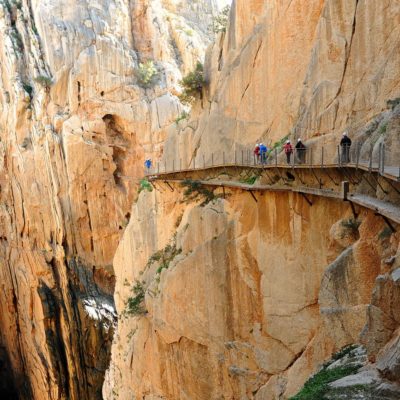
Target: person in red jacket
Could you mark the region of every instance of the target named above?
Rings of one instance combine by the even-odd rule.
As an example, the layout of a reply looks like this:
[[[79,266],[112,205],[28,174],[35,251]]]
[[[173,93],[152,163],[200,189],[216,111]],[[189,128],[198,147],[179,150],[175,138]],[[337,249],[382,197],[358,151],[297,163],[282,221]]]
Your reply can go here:
[[[290,164],[291,158],[291,156],[293,152],[293,148],[291,144],[290,140],[287,140],[285,146],[284,144],[284,149],[287,159],[287,163]]]
[[[260,160],[260,145],[258,144],[257,143],[254,149],[254,156],[257,163],[258,164]]]

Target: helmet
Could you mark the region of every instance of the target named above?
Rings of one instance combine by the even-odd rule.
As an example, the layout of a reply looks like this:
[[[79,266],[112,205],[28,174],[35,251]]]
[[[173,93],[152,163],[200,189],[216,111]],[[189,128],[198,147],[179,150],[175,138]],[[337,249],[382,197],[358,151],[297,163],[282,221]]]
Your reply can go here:
[[[290,140],[287,140],[286,143],[289,144],[290,142]]]
[[[301,140],[302,139],[298,138],[298,142],[301,142]]]

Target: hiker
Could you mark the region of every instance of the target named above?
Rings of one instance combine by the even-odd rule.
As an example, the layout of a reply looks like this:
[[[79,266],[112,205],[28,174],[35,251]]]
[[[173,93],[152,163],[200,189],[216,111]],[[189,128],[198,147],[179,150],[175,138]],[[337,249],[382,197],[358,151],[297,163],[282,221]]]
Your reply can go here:
[[[268,152],[267,146],[265,146],[262,142],[260,145],[260,151],[261,163],[264,164],[266,163],[266,156],[267,150]]]
[[[260,144],[256,144],[256,145],[253,152],[254,152],[254,156],[257,164],[259,163],[260,159]]]
[[[151,159],[146,159],[144,163],[145,167],[146,167],[147,173],[149,172],[152,164]]]
[[[346,163],[350,162],[350,147],[352,143],[351,139],[348,136],[347,132],[345,132],[342,134],[342,138],[340,144],[340,145],[342,149],[341,156],[341,160],[339,160],[339,163]]]
[[[293,148],[289,139],[288,141],[287,139],[286,143],[283,148],[284,148],[285,153],[287,158],[287,163],[290,164],[291,159],[291,155],[293,152]]]
[[[304,164],[305,162],[306,151],[306,147],[303,143],[300,138],[299,138],[295,147],[296,149],[298,160],[300,164]]]

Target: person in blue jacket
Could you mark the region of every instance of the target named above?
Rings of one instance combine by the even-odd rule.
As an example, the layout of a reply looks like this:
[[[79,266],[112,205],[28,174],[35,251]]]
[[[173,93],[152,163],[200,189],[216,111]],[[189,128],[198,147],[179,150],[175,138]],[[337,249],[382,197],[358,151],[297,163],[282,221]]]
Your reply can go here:
[[[144,164],[146,168],[147,172],[151,170],[150,169],[152,164],[151,159],[146,159],[144,163]]]
[[[266,159],[268,148],[267,150],[267,146],[262,143],[260,145],[260,155],[261,163],[264,164],[266,163]]]

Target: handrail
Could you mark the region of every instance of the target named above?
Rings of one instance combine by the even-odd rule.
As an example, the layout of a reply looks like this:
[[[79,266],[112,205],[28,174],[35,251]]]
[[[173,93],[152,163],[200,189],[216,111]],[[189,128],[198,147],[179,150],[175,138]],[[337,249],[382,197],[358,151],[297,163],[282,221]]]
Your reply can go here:
[[[369,150],[367,156],[362,157],[361,152],[362,145],[358,144],[354,146],[354,150],[349,146],[337,146],[334,152],[332,147],[329,154],[329,148],[322,145],[319,156],[312,148],[308,149],[293,149],[293,153],[285,160],[284,154],[280,153],[275,149],[269,151],[266,157],[258,156],[245,149],[238,151],[237,150],[227,155],[225,151],[220,153],[212,152],[208,154],[203,153],[195,157],[185,166],[181,157],[177,163],[174,157],[171,161],[166,159],[148,168],[145,168],[145,175],[156,177],[185,172],[214,169],[218,168],[241,167],[260,169],[273,168],[315,168],[319,169],[326,168],[354,168],[376,173],[380,175],[396,181],[400,181],[400,159],[393,163],[393,155],[387,152],[384,144],[379,145],[378,152],[374,153],[372,144]],[[175,168],[179,164],[179,169]]]

